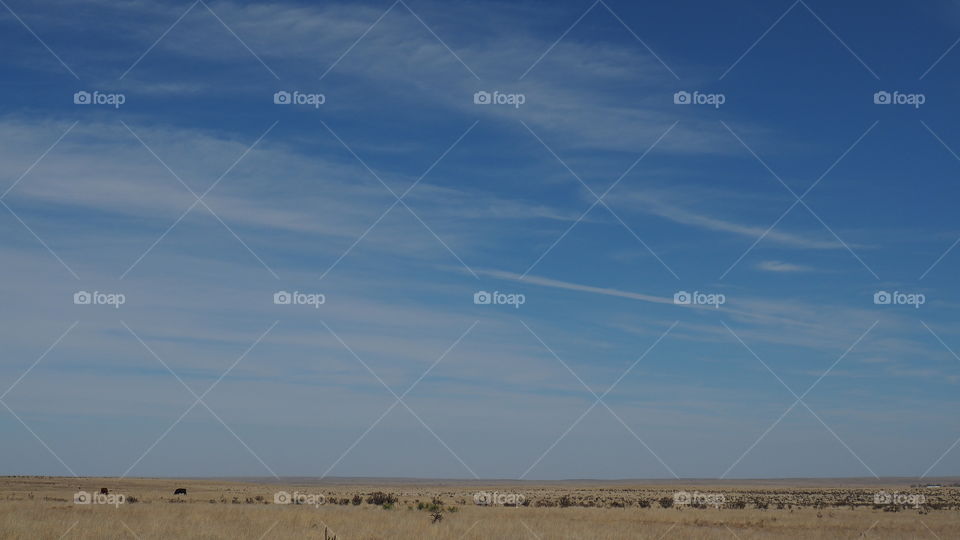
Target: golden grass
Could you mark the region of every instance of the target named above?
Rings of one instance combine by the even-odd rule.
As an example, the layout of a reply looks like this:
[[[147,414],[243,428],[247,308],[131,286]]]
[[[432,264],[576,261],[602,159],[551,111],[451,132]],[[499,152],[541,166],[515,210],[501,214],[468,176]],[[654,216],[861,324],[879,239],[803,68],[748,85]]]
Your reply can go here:
[[[885,512],[870,505],[856,506],[799,507],[759,510],[750,505],[746,509],[682,508],[638,507],[635,502],[673,494],[671,486],[614,487],[552,484],[543,486],[496,484],[486,488],[473,485],[383,484],[378,486],[262,484],[206,480],[29,478],[0,478],[0,539],[71,538],[135,538],[146,539],[189,538],[324,538],[325,530],[339,539],[458,539],[471,540],[513,538],[620,540],[629,538],[752,539],[957,538],[960,534],[960,505],[937,510]],[[866,500],[877,488],[774,488],[706,486],[699,491],[725,494],[728,499],[766,497],[770,500],[796,501],[860,495]],[[272,504],[275,491],[323,493],[329,500],[382,490],[400,496],[392,510],[368,504],[311,506]],[[564,494],[572,501],[588,501],[605,507],[485,507],[473,505],[473,493],[479,490],[523,493],[533,501],[559,500]],[[107,486],[112,493],[139,500],[115,506],[73,504],[74,493],[79,489],[94,493]],[[430,513],[416,509],[417,502],[429,502],[439,496],[446,510],[440,523],[431,523]],[[952,500],[960,490],[946,488],[937,491],[941,500]],[[176,487],[187,488],[188,496],[172,496]],[[626,508],[606,506],[623,502]]]

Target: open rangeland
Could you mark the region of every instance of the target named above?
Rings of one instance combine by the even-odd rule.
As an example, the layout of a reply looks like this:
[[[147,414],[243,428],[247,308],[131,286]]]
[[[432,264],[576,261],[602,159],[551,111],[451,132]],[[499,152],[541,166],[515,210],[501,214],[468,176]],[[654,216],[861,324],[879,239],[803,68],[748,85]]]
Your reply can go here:
[[[479,540],[492,538],[567,539],[715,539],[781,538],[786,539],[876,539],[960,538],[960,487],[911,487],[909,483],[867,485],[819,484],[784,486],[759,483],[734,485],[705,482],[697,485],[566,482],[551,483],[427,481],[323,481],[260,482],[199,479],[149,479],[0,477],[0,539],[71,538],[75,539],[114,538],[164,539],[171,538],[259,538],[416,539],[422,538]]]

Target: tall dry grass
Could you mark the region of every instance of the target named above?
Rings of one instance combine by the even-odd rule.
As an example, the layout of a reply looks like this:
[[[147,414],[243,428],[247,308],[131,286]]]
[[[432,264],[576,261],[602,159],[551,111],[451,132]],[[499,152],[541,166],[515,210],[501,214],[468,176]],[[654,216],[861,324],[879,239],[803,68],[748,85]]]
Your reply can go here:
[[[796,508],[791,510],[660,508],[657,504],[649,508],[525,507],[482,507],[472,504],[471,488],[417,486],[286,486],[205,481],[83,479],[0,479],[0,539],[72,538],[79,539],[124,538],[157,539],[180,538],[324,538],[324,534],[337,535],[338,540],[367,539],[450,539],[481,540],[508,538],[604,540],[678,538],[703,539],[867,539],[960,538],[960,511],[948,510],[887,512],[869,507]],[[273,493],[279,489],[326,493],[337,498],[384,489],[401,497],[392,509],[366,504],[308,506],[273,504]],[[116,506],[73,504],[73,494],[79,487],[94,493],[101,486],[139,501]],[[642,497],[646,491],[556,486],[542,488],[553,496],[569,493],[598,500],[619,500],[627,493]],[[416,501],[431,501],[435,496],[444,499],[444,519],[432,524],[429,512],[416,510]],[[794,497],[789,488],[770,489],[770,497]],[[173,497],[174,487],[187,487],[188,496]]]

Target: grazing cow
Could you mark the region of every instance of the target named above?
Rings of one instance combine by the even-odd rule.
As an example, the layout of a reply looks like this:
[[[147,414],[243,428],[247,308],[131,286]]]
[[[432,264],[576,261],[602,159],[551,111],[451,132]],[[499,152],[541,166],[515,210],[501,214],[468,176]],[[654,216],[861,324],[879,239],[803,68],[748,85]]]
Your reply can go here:
[[[106,487],[100,489],[100,494],[109,494],[109,492],[108,488],[104,488]]]
[[[174,492],[174,495],[185,495],[187,494],[187,490],[184,488],[176,488]]]

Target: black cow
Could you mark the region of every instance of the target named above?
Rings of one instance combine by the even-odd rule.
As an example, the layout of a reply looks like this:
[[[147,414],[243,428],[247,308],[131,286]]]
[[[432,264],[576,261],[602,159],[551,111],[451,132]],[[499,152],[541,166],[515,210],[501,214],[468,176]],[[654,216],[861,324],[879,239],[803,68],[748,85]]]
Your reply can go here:
[[[176,488],[174,492],[174,495],[185,495],[187,494],[187,490],[184,488]]]
[[[100,489],[100,494],[108,494],[109,492],[108,488],[104,488],[106,487]]]

